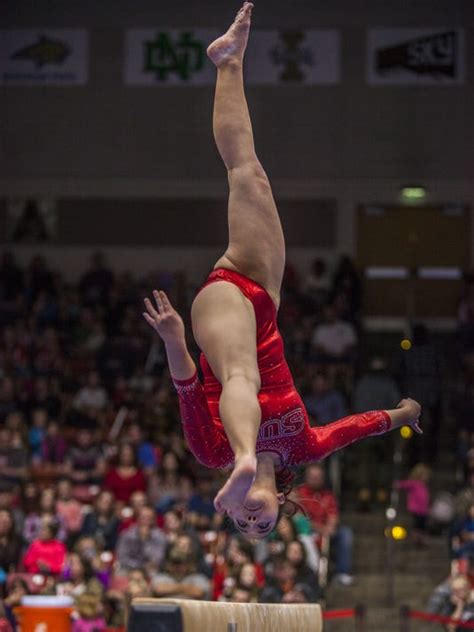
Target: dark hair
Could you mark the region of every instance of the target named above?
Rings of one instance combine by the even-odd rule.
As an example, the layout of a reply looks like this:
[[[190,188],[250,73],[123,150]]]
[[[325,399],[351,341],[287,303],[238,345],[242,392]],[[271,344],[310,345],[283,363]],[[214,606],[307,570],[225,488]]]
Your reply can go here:
[[[12,509],[8,508],[0,508],[0,512],[4,512],[5,513],[9,516],[10,520],[10,530],[7,537],[10,538],[14,536],[15,536],[15,520],[14,515]]]
[[[115,461],[116,467],[120,467],[120,461],[123,450],[127,448],[130,449],[133,455],[133,466],[137,468],[139,467],[139,463],[137,451],[132,444],[127,442],[124,442],[119,445]]]
[[[52,540],[56,538],[60,528],[60,524],[58,520],[54,518],[54,519],[45,522],[45,526],[48,528],[50,533],[52,537]]]
[[[234,535],[235,540],[237,541],[239,550],[247,556],[252,563],[256,562],[255,561],[255,557],[254,548],[251,542],[250,542],[241,535]]]
[[[290,468],[286,467],[275,473],[275,478],[277,493],[282,493],[285,497],[285,501],[279,508],[277,522],[283,514],[288,517],[292,517],[299,511],[306,515],[306,514],[302,506],[298,503],[288,498],[293,489],[293,485],[296,475]]]
[[[288,560],[288,548],[291,544],[295,543],[299,546],[302,553],[302,561],[297,564],[295,564],[296,568],[299,569],[307,565],[307,552],[305,547],[302,541],[301,540],[295,539],[294,540],[286,545],[285,550],[285,555]]]
[[[278,554],[276,555],[271,557],[271,564],[273,569],[276,567],[280,567],[288,565],[292,566],[294,568],[293,564],[288,559],[285,554]]]

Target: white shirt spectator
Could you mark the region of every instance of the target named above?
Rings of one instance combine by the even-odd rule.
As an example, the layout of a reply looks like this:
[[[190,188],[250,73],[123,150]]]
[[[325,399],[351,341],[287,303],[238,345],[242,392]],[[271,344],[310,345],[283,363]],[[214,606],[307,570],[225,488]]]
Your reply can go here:
[[[74,407],[77,409],[86,409],[91,408],[100,410],[104,409],[107,404],[108,399],[107,394],[104,388],[100,386],[93,387],[86,385],[79,390],[74,399]]]
[[[316,327],[312,339],[312,346],[320,349],[325,353],[329,355],[339,357],[344,355],[351,348],[357,344],[357,335],[355,329],[352,324],[341,320],[330,323],[324,323]]]

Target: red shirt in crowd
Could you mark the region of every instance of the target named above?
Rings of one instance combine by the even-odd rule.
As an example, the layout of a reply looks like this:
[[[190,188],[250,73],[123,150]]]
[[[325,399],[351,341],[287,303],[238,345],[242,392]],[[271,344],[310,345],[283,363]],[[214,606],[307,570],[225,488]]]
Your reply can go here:
[[[147,486],[147,482],[145,476],[139,468],[134,475],[127,477],[123,477],[116,468],[111,468],[107,474],[104,481],[104,487],[113,493],[117,501],[128,503],[131,495],[136,491],[142,491],[146,492]]]
[[[262,417],[256,448],[257,452],[273,452],[280,456],[281,466],[291,466],[321,460],[333,452],[365,437],[384,433],[391,428],[390,416],[384,411],[375,411],[359,415],[354,415],[327,425],[315,428],[310,427],[307,412],[294,384],[291,373],[285,358],[283,341],[277,326],[277,311],[274,303],[267,291],[257,283],[233,271],[217,269],[209,277],[204,287],[210,283],[225,281],[235,284],[252,303],[255,311],[257,330],[257,359],[261,382],[261,388],[258,396]],[[214,375],[206,358],[202,353],[200,361],[204,377],[204,385],[200,383],[197,374],[189,380],[174,380],[179,399],[184,431],[189,447],[199,462],[211,468],[227,468],[233,465],[234,456],[219,415],[219,401],[222,389],[221,385]]]
[[[304,485],[297,488],[298,502],[303,508],[311,522],[315,528],[326,526],[330,520],[338,520],[339,516],[338,504],[335,495],[328,489],[317,491],[312,490],[309,486]]]
[[[37,539],[32,542],[25,554],[23,560],[23,565],[27,573],[41,573],[46,570],[39,565],[42,563],[46,565],[49,573],[56,575],[61,572],[65,562],[66,556],[66,548],[64,544],[58,540],[43,540]]]

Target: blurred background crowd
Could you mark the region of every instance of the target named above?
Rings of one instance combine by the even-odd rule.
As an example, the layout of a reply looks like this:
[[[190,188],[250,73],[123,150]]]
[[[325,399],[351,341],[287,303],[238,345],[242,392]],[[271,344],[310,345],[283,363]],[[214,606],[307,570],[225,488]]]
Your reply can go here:
[[[274,533],[258,544],[243,539],[213,508],[214,494],[222,483],[221,472],[202,469],[188,452],[181,431],[178,407],[161,345],[141,317],[143,297],[157,285],[167,291],[186,321],[193,292],[181,275],[163,274],[140,280],[124,274],[117,277],[99,252],[94,256],[77,286],[69,285],[37,255],[25,268],[18,265],[11,253],[4,252],[0,265],[0,586],[3,623],[16,628],[15,609],[25,594],[70,595],[75,599],[75,631],[125,626],[127,606],[134,596],[166,596],[246,602],[298,603],[324,601],[327,582],[352,585],[353,531],[340,520],[340,505],[365,513],[387,505],[397,489],[407,494],[407,509],[413,521],[409,534],[415,548],[429,547],[430,531],[445,533],[455,571],[434,593],[429,603],[433,612],[474,614],[469,596],[474,580],[470,559],[474,554],[474,364],[468,341],[473,338],[472,279],[467,275],[459,312],[459,327],[452,358],[441,356],[427,329],[422,324],[414,327],[411,350],[383,349],[362,330],[359,317],[362,301],[360,276],[347,256],[331,271],[322,259],[315,260],[311,274],[301,279],[289,264],[285,276],[280,321],[289,360],[313,424],[326,424],[354,411],[394,407],[403,395],[415,397],[425,406],[423,437],[404,442],[398,435],[372,439],[299,472],[292,495],[304,511],[281,519]],[[443,489],[432,490],[431,471],[447,449],[453,457],[453,475]],[[439,446],[440,427],[446,415],[453,431],[447,445]],[[393,461],[393,453],[403,451],[403,467]]]

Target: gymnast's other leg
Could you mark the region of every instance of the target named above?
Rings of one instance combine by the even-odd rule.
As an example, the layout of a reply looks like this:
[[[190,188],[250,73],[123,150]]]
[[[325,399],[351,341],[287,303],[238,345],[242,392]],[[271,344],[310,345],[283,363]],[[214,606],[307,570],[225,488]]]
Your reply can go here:
[[[209,46],[208,55],[217,67],[217,76],[213,122],[215,141],[228,171],[229,191],[228,219],[229,223],[229,246],[215,266],[236,271],[256,281],[265,287],[277,306],[285,258],[283,233],[267,176],[256,156],[250,119],[244,91],[242,65],[249,32],[252,4],[246,2],[228,31]],[[258,395],[260,380],[257,362],[255,313],[252,305],[234,284],[218,282],[210,285],[200,292],[194,302],[192,312],[193,329],[196,341],[206,356],[216,377],[221,383],[220,415],[235,456],[235,466],[231,476],[216,498],[216,508],[221,511],[242,505],[255,476],[256,468],[255,448],[261,417]]]

